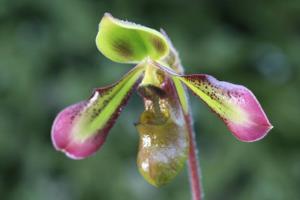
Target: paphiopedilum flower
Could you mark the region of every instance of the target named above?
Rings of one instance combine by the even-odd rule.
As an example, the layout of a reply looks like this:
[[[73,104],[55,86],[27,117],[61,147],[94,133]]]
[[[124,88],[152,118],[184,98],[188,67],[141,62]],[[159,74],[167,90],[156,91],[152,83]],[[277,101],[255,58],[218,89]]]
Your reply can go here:
[[[243,86],[221,81],[209,75],[199,74],[185,75],[178,54],[166,34],[146,27],[114,18],[109,14],[105,14],[99,25],[99,31],[96,38],[96,44],[99,50],[108,58],[115,62],[136,64],[137,65],[117,82],[109,86],[96,89],[89,99],[67,107],[58,114],[52,126],[52,141],[56,149],[63,152],[72,159],[83,159],[95,153],[104,143],[109,131],[126,104],[132,92],[137,91],[143,99],[145,108],[138,121],[135,125],[139,133],[140,138],[137,162],[139,170],[146,180],[152,184],[158,186],[166,183],[176,176],[183,166],[187,157],[191,138],[188,133],[189,129],[189,104],[187,96],[187,89],[189,89],[214,111],[223,121],[236,138],[245,142],[251,142],[256,141],[264,137],[272,127],[267,117],[256,98],[250,90]]]

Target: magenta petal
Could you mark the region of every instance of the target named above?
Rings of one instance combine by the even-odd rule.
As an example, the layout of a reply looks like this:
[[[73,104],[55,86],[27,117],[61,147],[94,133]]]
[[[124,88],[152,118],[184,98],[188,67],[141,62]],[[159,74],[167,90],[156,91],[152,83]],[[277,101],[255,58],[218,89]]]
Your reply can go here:
[[[86,102],[81,102],[76,104],[69,106],[59,113],[55,120],[53,124],[52,129],[51,135],[53,144],[56,149],[65,153],[69,157],[73,159],[82,159],[86,157],[91,155],[98,150],[105,141],[108,131],[103,131],[81,142],[74,139],[74,136],[72,135],[72,131],[74,127],[74,120],[79,113],[85,108]]]
[[[81,102],[68,107],[59,113],[54,122],[52,127],[52,131],[51,135],[53,144],[56,149],[63,152],[72,159],[81,159],[91,155],[97,151],[104,142],[109,131],[115,122],[116,119],[119,115],[126,104],[133,90],[139,81],[143,71],[142,67],[137,66],[124,76],[121,80],[114,84],[107,87],[99,88],[97,89],[88,101]]]
[[[248,120],[244,123],[235,123],[235,121],[225,120],[225,122],[230,130],[239,140],[247,142],[253,142],[261,139],[267,135],[267,134],[273,127],[269,121],[261,106],[252,92],[243,86],[239,86],[239,88],[231,88],[232,91],[236,91],[234,95],[238,95],[237,97],[241,103],[240,104],[241,109],[245,110]],[[230,85],[234,86],[233,84]]]
[[[229,129],[239,140],[247,142],[257,141],[265,136],[272,127],[267,117],[256,98],[250,90],[243,86],[220,81],[211,76],[202,74],[193,74],[195,75],[181,76],[178,78],[199,97],[216,113],[223,119]]]

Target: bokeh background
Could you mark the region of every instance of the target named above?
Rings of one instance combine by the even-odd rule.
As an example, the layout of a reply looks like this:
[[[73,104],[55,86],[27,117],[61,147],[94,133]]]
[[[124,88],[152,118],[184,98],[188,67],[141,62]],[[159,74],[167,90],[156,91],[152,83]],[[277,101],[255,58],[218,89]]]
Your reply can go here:
[[[243,143],[236,140],[217,117],[201,102],[195,97],[191,97],[191,101],[197,134],[204,189],[206,200],[300,200],[300,194],[300,92],[300,79],[299,75],[300,61],[300,1],[294,0],[246,0],[242,1],[226,0],[106,0],[0,0],[0,200],[7,200],[170,200],[190,200],[190,193],[186,167],[173,182],[163,188],[155,188],[148,184],[139,174],[135,163],[138,144],[138,135],[133,125],[142,111],[142,102],[138,95],[133,95],[132,99],[111,131],[106,143],[96,155],[81,161],[73,161],[53,149],[50,139],[51,124],[57,113],[66,106],[87,98],[95,87],[107,85],[116,81],[133,66],[112,63],[98,52],[94,42],[99,21],[105,12],[110,12],[116,17],[129,20],[155,28],[164,28],[172,39],[180,54],[187,73],[208,73],[220,79],[245,85],[255,93],[275,127],[265,139],[254,143]]]

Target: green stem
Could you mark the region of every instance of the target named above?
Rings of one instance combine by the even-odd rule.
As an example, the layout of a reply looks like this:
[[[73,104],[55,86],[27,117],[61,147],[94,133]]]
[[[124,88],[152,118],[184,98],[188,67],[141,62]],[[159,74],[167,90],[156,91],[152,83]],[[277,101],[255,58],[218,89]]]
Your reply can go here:
[[[193,128],[192,119],[190,115],[191,114],[189,114],[185,116],[185,118],[187,123],[189,136],[190,140],[189,149],[188,168],[189,174],[189,178],[191,189],[192,196],[192,200],[203,200],[203,196],[201,182],[201,178],[200,167],[197,155],[197,149],[195,137],[195,133]]]

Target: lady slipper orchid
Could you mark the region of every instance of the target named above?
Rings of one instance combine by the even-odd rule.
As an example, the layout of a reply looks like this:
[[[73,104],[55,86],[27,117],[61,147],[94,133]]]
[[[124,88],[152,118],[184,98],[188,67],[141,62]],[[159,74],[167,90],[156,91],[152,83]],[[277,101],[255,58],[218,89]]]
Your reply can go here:
[[[83,159],[95,153],[104,143],[109,131],[126,104],[132,92],[136,90],[143,99],[145,109],[135,125],[140,137],[137,164],[141,174],[152,185],[159,186],[167,183],[179,173],[188,157],[194,156],[192,148],[194,144],[192,124],[188,99],[187,88],[195,94],[219,116],[237,139],[246,142],[252,142],[262,139],[272,127],[267,117],[256,98],[250,90],[243,86],[217,80],[210,75],[200,74],[185,75],[178,54],[164,31],[160,32],[140,25],[117,19],[106,13],[99,24],[99,31],[96,38],[96,44],[101,53],[113,61],[121,63],[135,63],[135,67],[114,84],[96,89],[89,99],[67,107],[58,114],[53,124],[51,135],[53,144],[56,149],[63,152],[72,159]]]

